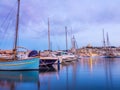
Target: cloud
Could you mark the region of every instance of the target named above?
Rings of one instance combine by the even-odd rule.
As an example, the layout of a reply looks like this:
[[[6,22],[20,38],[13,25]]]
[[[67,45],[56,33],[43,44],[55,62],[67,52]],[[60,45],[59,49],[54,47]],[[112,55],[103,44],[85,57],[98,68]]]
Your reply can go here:
[[[20,36],[22,36],[24,38],[38,38],[38,39],[42,37],[42,38],[47,36],[47,31],[48,27],[47,25],[48,21],[47,21],[49,16],[50,21],[50,25],[51,35],[54,36],[60,36],[58,37],[64,36],[65,32],[65,26],[69,27],[68,28],[69,33],[77,34],[80,33],[84,33],[80,36],[86,37],[86,42],[88,41],[89,37],[89,33],[95,30],[97,30],[99,32],[103,28],[109,29],[109,32],[113,32],[112,29],[116,27],[120,22],[120,9],[119,11],[120,5],[119,7],[120,0],[73,0],[75,1],[71,0],[21,0],[20,17]],[[16,7],[17,3],[16,5],[17,0],[10,0],[12,1],[6,0],[1,0],[0,3],[0,25],[4,19],[12,8]],[[9,31],[12,31],[15,24],[11,24],[14,25],[10,27]],[[120,29],[120,28],[118,25],[116,29],[116,31]],[[13,18],[10,18],[15,20],[15,16],[13,14]],[[110,26],[111,28],[111,29],[109,28]],[[72,27],[72,32],[71,30]],[[112,24],[112,28],[111,26]]]

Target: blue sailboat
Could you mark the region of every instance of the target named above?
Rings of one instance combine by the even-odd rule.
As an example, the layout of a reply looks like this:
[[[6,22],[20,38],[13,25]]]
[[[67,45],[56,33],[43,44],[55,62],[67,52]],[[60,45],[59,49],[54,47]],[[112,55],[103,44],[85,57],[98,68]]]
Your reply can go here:
[[[39,69],[39,58],[26,58],[28,59],[18,60],[9,60],[11,61],[7,60],[6,61],[4,60],[5,61],[0,61],[0,70],[35,70]]]
[[[39,58],[33,58],[29,57],[26,59],[19,59],[17,53],[17,47],[18,33],[19,22],[19,18],[20,4],[20,0],[18,0],[17,15],[16,21],[16,25],[15,40],[13,52],[13,57],[11,58],[3,58],[5,57],[1,58],[0,59],[0,70],[28,70],[39,69]]]

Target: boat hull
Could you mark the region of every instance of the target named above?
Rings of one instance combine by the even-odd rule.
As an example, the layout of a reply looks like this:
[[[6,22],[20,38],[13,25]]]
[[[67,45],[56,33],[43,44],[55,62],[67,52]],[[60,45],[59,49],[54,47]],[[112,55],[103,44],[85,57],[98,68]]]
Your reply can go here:
[[[62,62],[70,62],[78,60],[78,59],[79,58],[74,55],[63,55],[62,58]]]
[[[58,62],[58,58],[52,57],[40,57],[40,67],[45,66],[52,66],[57,60]]]
[[[27,58],[29,59],[19,60],[13,60],[15,61],[11,60],[13,61],[8,61],[0,62],[0,70],[35,70],[39,69],[39,58]]]
[[[104,58],[120,58],[120,56],[104,56]]]

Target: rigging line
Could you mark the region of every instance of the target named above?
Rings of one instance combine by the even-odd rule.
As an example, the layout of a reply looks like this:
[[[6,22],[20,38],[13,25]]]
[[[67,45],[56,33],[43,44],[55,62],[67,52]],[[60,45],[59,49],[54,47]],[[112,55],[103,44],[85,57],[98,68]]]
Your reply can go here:
[[[11,22],[12,18],[14,15],[15,10],[13,10],[9,16],[8,20],[10,21],[6,21],[6,25],[4,26],[5,28],[5,31],[3,32],[6,32],[8,27],[5,27],[5,26]],[[14,19],[14,18],[13,17],[13,19]]]
[[[3,39],[4,42],[2,44],[4,45],[9,45],[10,48],[12,48],[13,44],[12,46],[13,40],[10,40],[9,36],[10,38],[10,34],[4,34],[4,39],[3,37],[4,41]],[[11,26],[9,25],[13,23],[9,23],[7,27]],[[7,46],[5,46],[7,47],[9,46]]]
[[[5,28],[5,31],[3,33],[1,38],[3,38],[4,40],[4,38],[7,33],[8,29],[10,26],[10,24],[11,26],[13,22],[12,15],[12,14],[16,11],[12,12],[10,19],[10,21],[5,24],[7,24]]]
[[[13,21],[13,20],[9,22],[6,26],[6,28],[3,34],[2,33],[2,37],[1,37],[4,43],[5,42],[6,44],[7,40],[8,42],[11,34],[12,33],[8,33],[8,30],[11,25],[12,25]],[[11,40],[10,39],[10,41],[11,41]]]
[[[8,38],[6,31],[7,31],[9,26],[10,26],[11,23],[9,22],[6,27],[5,31],[2,36],[2,38],[1,36],[3,42],[5,40],[5,38],[9,39]],[[1,42],[0,45],[2,44]],[[6,38],[6,36],[7,36],[7,37]],[[6,41],[7,41],[7,40],[6,39]]]
[[[5,38],[7,34],[10,34],[7,32],[9,27],[10,27],[10,24],[11,26],[13,21],[12,21],[8,23],[5,30],[3,36],[4,34],[3,38],[4,40],[4,36]],[[5,35],[5,33],[6,33],[6,34]]]
[[[1,47],[3,43],[6,43],[7,41],[9,36],[6,37],[7,33],[6,33],[8,31],[8,28],[10,27],[10,25],[12,25],[14,20],[12,18],[14,18],[14,17],[12,17],[13,13],[15,12],[15,9],[11,13],[10,21],[6,23],[7,24],[5,28],[5,31],[3,33],[1,37],[2,38],[2,42],[0,44]],[[3,41],[6,40],[5,42]],[[6,38],[6,39],[5,38]],[[7,39],[7,40],[6,39]]]
[[[2,24],[0,26],[0,30],[1,32],[1,27],[3,27],[3,26],[11,14],[14,9],[14,8],[15,7],[11,8],[10,12],[8,14],[5,19],[4,19]],[[17,2],[18,1],[16,1],[15,6]]]
[[[12,19],[11,19],[12,18],[12,15],[15,15],[13,14],[15,12],[15,9],[11,9],[11,12],[9,13],[9,15],[7,15],[7,18],[5,19],[4,24],[1,25],[1,27],[5,27],[6,26],[6,24],[9,24],[11,22]],[[10,21],[8,22],[7,19]],[[7,23],[5,24],[5,23]],[[7,28],[6,28],[7,29]],[[5,32],[5,31],[4,31]]]
[[[58,41],[57,38],[53,38],[55,39],[56,49],[57,50],[58,49],[59,50],[60,49],[59,45],[57,41]],[[53,32],[53,36],[55,37],[55,32]],[[55,48],[54,47],[54,49],[55,49]]]

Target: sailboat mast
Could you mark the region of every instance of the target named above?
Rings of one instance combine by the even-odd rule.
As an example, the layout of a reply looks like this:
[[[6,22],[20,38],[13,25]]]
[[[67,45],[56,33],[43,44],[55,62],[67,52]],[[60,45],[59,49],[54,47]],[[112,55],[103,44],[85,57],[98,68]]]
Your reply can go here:
[[[14,56],[14,60],[18,59],[17,58],[17,45],[18,35],[19,23],[19,17],[20,5],[20,0],[18,0],[17,15],[16,16],[16,28],[15,37],[14,50],[13,48]]]
[[[104,32],[104,28],[103,31],[103,45],[105,49],[106,44],[105,43],[105,39]]]
[[[48,50],[50,50],[50,28],[49,17],[48,20]]]
[[[65,25],[65,30],[66,42],[66,52],[68,49],[68,45],[67,34],[67,27]]]
[[[107,33],[107,43],[108,47],[110,44],[109,40],[108,31]]]
[[[72,43],[72,48],[76,49],[74,48],[76,48],[75,42],[75,38],[73,34]]]

